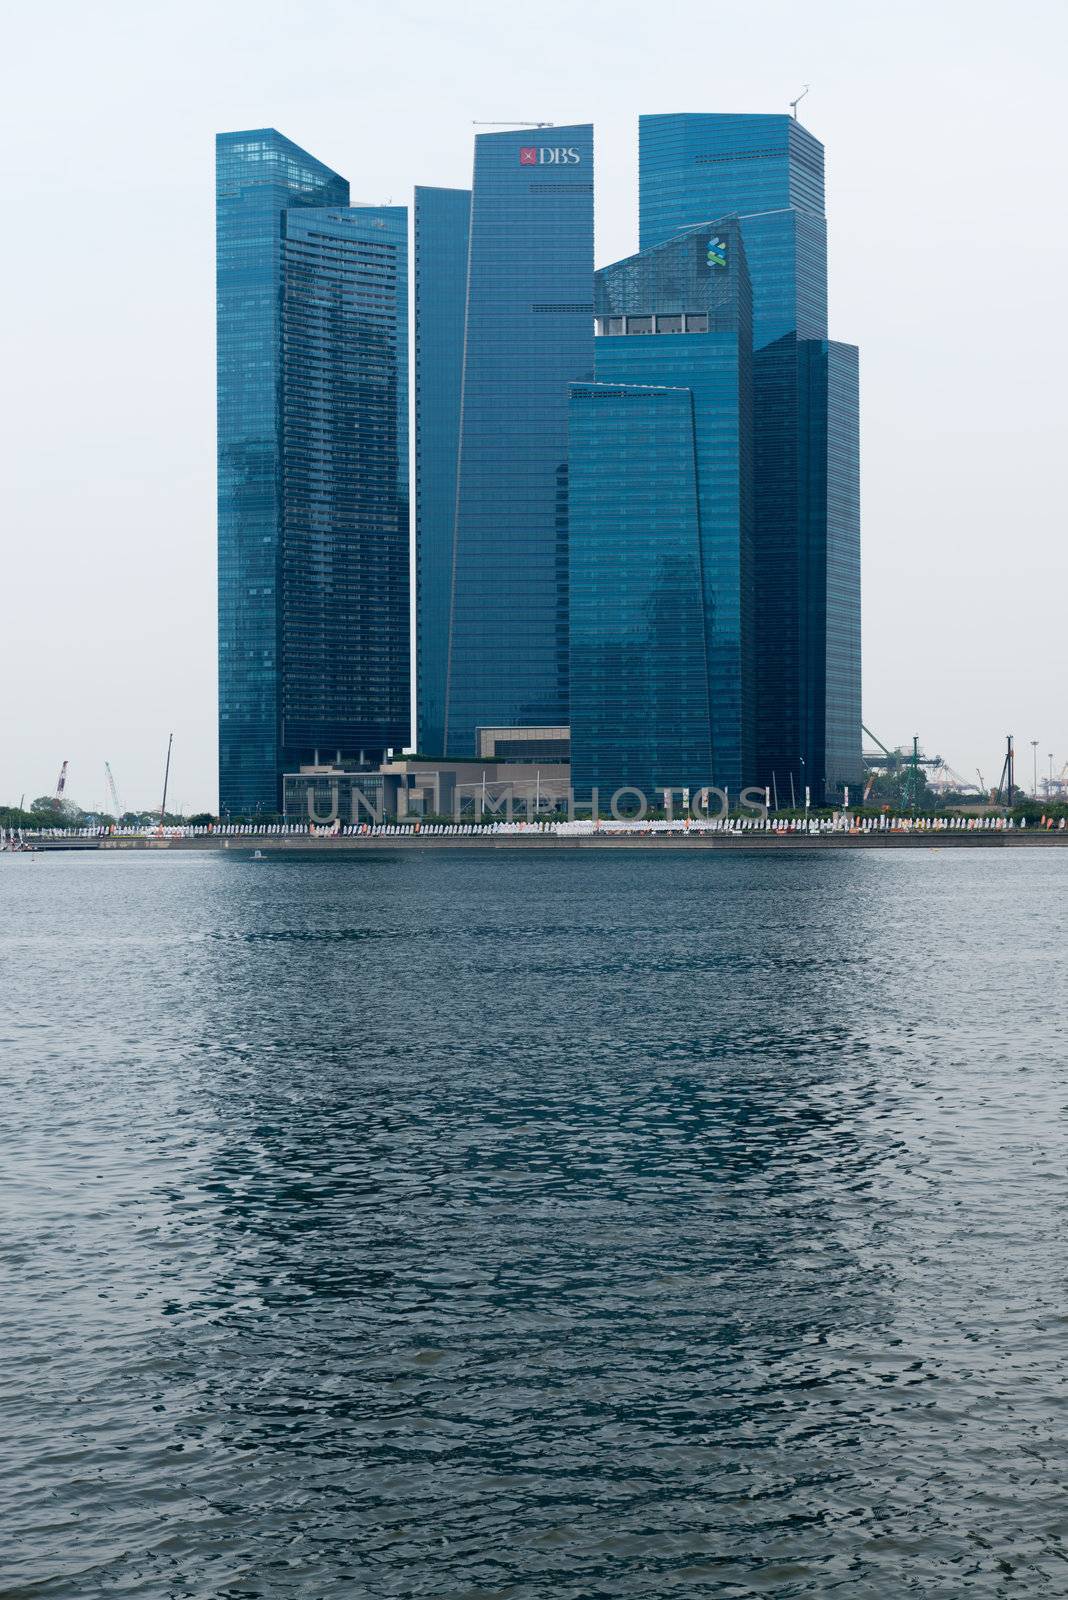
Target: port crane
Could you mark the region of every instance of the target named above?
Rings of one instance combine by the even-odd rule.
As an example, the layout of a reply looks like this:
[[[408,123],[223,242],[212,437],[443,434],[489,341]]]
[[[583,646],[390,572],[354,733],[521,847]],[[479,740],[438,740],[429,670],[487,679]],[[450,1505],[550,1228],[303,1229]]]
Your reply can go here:
[[[938,790],[949,790],[960,793],[969,793],[976,790],[976,786],[952,769],[947,763],[943,762],[936,777],[929,780],[929,786]]]
[[[1041,779],[1041,785],[1048,800],[1062,800],[1068,797],[1068,762],[1065,763],[1057,777],[1052,776],[1052,756],[1050,777]]]

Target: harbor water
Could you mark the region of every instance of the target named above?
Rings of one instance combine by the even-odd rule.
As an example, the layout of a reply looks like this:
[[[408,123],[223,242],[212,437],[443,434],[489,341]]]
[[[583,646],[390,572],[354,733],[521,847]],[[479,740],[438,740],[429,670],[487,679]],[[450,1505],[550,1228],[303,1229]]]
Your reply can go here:
[[[0,856],[0,1595],[9,1600],[439,1597],[451,1600],[589,1600],[593,1597],[1030,1597],[1068,1595],[1068,859],[1061,851],[455,853],[253,857],[251,851]]]

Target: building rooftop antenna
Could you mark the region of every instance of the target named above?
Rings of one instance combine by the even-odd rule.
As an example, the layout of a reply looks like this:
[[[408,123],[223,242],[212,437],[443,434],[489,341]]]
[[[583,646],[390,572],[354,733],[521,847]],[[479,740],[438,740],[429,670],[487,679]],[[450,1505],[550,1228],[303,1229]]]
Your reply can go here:
[[[798,97],[789,103],[795,121],[798,117],[797,108],[800,102],[809,93],[810,85],[806,83]]]

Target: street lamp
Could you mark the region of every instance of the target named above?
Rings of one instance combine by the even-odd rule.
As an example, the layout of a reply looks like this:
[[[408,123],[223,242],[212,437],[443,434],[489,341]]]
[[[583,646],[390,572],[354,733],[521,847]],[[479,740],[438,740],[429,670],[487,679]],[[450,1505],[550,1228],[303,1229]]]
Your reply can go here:
[[[1033,752],[1033,796],[1037,801],[1037,751],[1038,739],[1032,739],[1031,741]]]

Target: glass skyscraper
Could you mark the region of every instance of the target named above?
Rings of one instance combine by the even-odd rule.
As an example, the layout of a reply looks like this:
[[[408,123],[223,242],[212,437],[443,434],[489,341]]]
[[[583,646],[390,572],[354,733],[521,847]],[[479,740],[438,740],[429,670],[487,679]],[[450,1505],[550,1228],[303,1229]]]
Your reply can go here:
[[[596,383],[571,390],[569,477],[572,780],[578,794],[633,786],[650,795],[657,787],[692,788],[715,783],[736,796],[753,771],[753,663],[751,290],[738,222],[727,217],[603,269],[596,276]]]
[[[782,803],[809,787],[817,800],[861,779],[859,519],[857,351],[827,339],[827,286],[822,145],[795,120],[787,115],[670,114],[640,118],[640,241],[644,251],[683,230],[729,214],[738,215],[751,278],[753,302],[755,672],[757,681],[755,781],[775,788]]]
[[[227,814],[270,813],[280,808],[283,772],[314,759],[368,760],[407,742],[410,727],[407,313],[407,209],[349,205],[348,182],[275,131],[266,129],[220,135],[217,141],[217,229],[220,809]]]
[[[471,191],[416,186],[414,210],[414,389],[417,621],[417,748],[424,754],[444,753],[445,687],[447,675],[457,463],[463,367]]]
[[[444,751],[452,756],[474,756],[478,726],[558,726],[568,721],[567,436],[568,384],[593,375],[593,131],[589,124],[483,134],[475,140],[456,503],[452,555],[450,625],[445,691]]]

